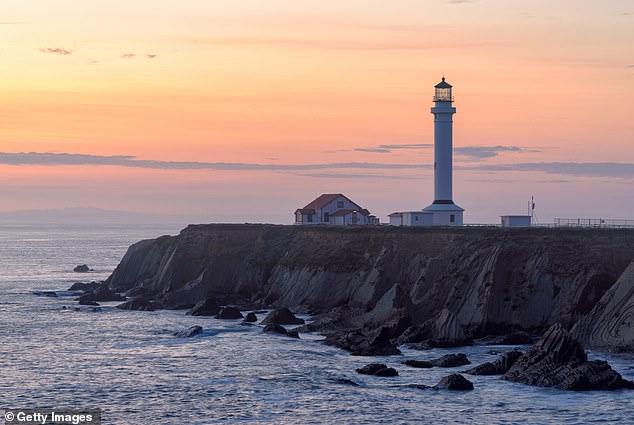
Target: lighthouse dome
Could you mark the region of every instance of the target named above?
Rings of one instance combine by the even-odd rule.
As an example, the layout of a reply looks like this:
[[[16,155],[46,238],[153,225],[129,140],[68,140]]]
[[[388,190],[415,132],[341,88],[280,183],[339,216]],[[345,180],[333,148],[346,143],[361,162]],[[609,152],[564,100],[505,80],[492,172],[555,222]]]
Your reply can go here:
[[[446,82],[444,77],[443,76],[441,82],[436,85],[435,84],[435,88],[453,88],[451,87],[453,86]]]

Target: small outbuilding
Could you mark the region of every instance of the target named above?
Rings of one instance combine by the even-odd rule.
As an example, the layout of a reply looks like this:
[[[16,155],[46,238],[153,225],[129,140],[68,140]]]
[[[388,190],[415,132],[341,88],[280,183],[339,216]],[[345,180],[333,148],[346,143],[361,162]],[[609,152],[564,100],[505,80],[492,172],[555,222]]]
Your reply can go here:
[[[407,211],[405,212],[394,212],[388,216],[390,220],[390,225],[399,226],[433,226],[433,213],[422,211]]]
[[[532,223],[532,219],[530,215],[505,215],[501,217],[501,227],[531,227]]]

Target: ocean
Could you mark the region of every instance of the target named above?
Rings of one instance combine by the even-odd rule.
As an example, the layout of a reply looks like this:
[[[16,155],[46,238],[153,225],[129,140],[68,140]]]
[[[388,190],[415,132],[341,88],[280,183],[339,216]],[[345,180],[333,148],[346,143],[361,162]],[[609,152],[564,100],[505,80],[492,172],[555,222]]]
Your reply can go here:
[[[417,351],[402,347],[403,355],[387,357],[358,357],[320,343],[321,335],[303,333],[300,340],[262,332],[262,326],[242,326],[239,321],[187,316],[184,311],[137,312],[117,310],[114,303],[102,303],[100,309],[79,305],[66,291],[74,282],[107,279],[130,245],[138,240],[179,233],[178,226],[120,226],[0,225],[0,408],[101,408],[105,424],[213,424],[217,423],[332,424],[391,424],[438,423],[513,424],[634,423],[634,391],[596,392],[572,392],[527,386],[503,381],[497,376],[465,376],[474,383],[475,391],[455,392],[394,387],[411,383],[434,385],[443,377],[468,367],[416,369],[399,364],[406,359],[428,360],[450,353],[464,352],[474,365],[497,358],[490,350],[505,351],[513,346],[483,346]],[[634,380],[634,356],[589,352],[589,358],[606,360],[627,379]],[[356,374],[355,369],[372,362],[384,363],[399,370],[399,377],[383,378]],[[193,338],[175,338],[174,333],[194,325],[203,326],[203,333]],[[74,266],[84,263],[95,270],[87,274],[74,273]],[[36,291],[57,291],[58,297],[36,296]]]

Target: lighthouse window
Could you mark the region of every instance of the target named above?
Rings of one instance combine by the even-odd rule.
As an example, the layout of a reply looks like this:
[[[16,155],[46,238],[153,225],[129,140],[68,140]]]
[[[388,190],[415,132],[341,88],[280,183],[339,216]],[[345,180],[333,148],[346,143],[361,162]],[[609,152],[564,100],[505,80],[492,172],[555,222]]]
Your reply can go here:
[[[451,101],[451,89],[449,88],[436,88],[435,92],[435,96],[434,100],[437,101]]]
[[[450,216],[450,223],[455,223],[455,216],[456,215],[452,214]]]

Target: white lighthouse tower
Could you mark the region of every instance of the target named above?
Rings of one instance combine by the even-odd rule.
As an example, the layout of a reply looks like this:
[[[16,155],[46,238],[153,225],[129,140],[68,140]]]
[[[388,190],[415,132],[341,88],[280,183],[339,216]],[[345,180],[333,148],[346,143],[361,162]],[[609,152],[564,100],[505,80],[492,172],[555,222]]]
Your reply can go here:
[[[432,225],[463,226],[463,213],[464,209],[455,204],[452,197],[452,133],[453,115],[457,110],[453,106],[452,87],[442,76],[442,81],[435,86],[434,100],[435,104],[430,110],[434,117],[434,202],[422,211],[433,214]]]

